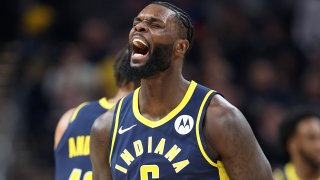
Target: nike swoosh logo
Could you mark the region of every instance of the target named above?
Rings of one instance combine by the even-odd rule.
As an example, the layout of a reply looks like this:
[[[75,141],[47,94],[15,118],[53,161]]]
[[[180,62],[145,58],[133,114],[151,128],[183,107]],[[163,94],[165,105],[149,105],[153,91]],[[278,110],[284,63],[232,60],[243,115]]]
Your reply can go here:
[[[136,123],[135,125],[133,125],[127,128],[123,129],[122,130],[122,125],[119,130],[119,134],[122,134],[128,131],[137,125]]]

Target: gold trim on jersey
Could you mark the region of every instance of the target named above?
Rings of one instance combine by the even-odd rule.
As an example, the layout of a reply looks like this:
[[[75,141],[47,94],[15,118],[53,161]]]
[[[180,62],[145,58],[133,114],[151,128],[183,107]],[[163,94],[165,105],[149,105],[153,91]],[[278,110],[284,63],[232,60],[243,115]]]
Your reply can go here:
[[[139,103],[138,99],[140,88],[139,88],[134,91],[133,98],[132,106],[134,115],[140,122],[147,126],[151,128],[155,128],[160,126],[164,124],[169,121],[181,111],[186,105],[189,101],[197,85],[197,83],[193,81],[191,81],[187,91],[184,97],[178,106],[169,113],[166,116],[161,119],[157,121],[153,121],[148,119],[141,115],[140,111],[139,110]]]
[[[222,162],[218,160],[217,162],[217,166],[220,180],[230,180],[230,179],[226,171]]]
[[[286,163],[283,169],[279,168],[274,170],[273,175],[275,180],[298,180],[300,179],[297,174],[296,170],[292,162],[287,162],[289,163]],[[320,180],[320,177],[318,177],[317,180]]]
[[[81,104],[75,109],[73,114],[72,115],[69,123],[72,123],[76,118],[81,108],[88,104],[88,102],[85,102]]]
[[[209,97],[214,91],[212,90],[208,92],[203,100],[198,113],[196,124],[196,137],[199,148],[201,152],[201,153],[205,159],[206,159],[208,163],[215,167],[217,167],[217,164],[212,160],[211,160],[205,151],[203,147],[200,135],[200,122],[203,109],[206,102]]]
[[[123,97],[120,101],[116,111],[116,116],[114,125],[113,129],[113,133],[110,152],[109,158],[109,162],[111,166],[111,162],[112,154],[113,150],[116,137],[118,129],[118,126],[120,114],[122,103],[124,98]]]
[[[296,171],[292,163],[287,163],[284,168],[286,177],[290,180],[298,180],[300,179],[296,173]]]
[[[109,102],[107,99],[108,98],[103,97],[105,98],[101,98],[99,101],[100,106],[108,110],[112,108],[114,105],[114,104]]]
[[[222,180],[229,180],[229,178],[226,172],[223,164],[221,161],[217,161],[217,163],[216,163],[208,156],[203,147],[203,146],[200,135],[200,128],[203,128],[198,126],[200,126],[201,116],[204,109],[204,106],[207,101],[209,97],[209,96],[215,91],[211,90],[206,95],[203,100],[198,113],[196,124],[196,137],[198,145],[202,155],[206,159],[209,164],[217,168],[218,168],[219,178]]]

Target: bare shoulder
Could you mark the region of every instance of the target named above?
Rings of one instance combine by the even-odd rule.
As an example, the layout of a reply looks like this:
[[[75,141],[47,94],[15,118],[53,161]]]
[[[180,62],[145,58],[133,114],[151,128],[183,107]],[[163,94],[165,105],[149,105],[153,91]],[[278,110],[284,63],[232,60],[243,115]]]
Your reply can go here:
[[[64,113],[58,122],[55,132],[54,141],[54,149],[56,149],[63,135],[67,128],[73,113],[74,113],[75,108],[71,108],[73,109],[70,109]]]
[[[245,118],[241,112],[234,106],[224,98],[223,97],[219,95],[215,95],[211,100],[206,112],[206,123],[208,126],[212,126],[216,127],[215,130],[218,130],[225,131],[225,129],[220,129],[223,128],[244,128],[248,126],[247,120]]]
[[[115,107],[113,107],[113,108],[106,112],[96,119],[91,129],[90,148],[90,157],[92,165],[93,171],[93,179],[112,179],[111,174],[109,163],[110,141],[109,142],[110,136],[110,132],[112,127],[113,117]]]
[[[112,108],[105,113],[98,117],[93,124],[91,130],[91,135],[93,132],[93,135],[103,135],[107,133],[108,132],[110,132],[112,124],[113,116],[114,112],[114,108]]]
[[[218,157],[216,158],[223,156],[226,151],[221,149],[225,149],[228,145],[226,142],[234,141],[239,142],[236,138],[237,138],[237,134],[243,132],[244,136],[254,136],[252,132],[251,128],[247,122],[247,121],[240,111],[223,97],[219,95],[215,95],[211,100],[206,112],[206,115],[204,120],[204,124],[203,130],[206,141],[207,140],[209,148],[215,152],[212,153]]]
[[[226,171],[231,179],[244,179],[248,180],[253,179],[272,179],[272,174],[270,165],[264,154],[253,133],[251,128],[246,119],[239,110],[220,95],[216,95],[211,100],[206,112],[203,130],[206,141],[209,148],[217,158],[221,160],[225,167]]]

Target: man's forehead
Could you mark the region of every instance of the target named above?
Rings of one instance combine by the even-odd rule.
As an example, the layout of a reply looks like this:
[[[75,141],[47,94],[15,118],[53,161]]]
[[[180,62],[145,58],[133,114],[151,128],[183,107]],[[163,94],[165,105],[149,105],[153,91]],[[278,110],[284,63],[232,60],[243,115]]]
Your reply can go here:
[[[138,17],[144,17],[149,18],[147,17],[157,18],[161,19],[166,20],[170,17],[172,17],[176,14],[172,10],[168,8],[158,4],[151,4],[147,6],[138,14]]]
[[[305,134],[303,133],[309,133],[313,131],[311,130],[314,130],[320,132],[320,122],[318,118],[316,117],[306,117],[308,118],[304,118],[304,120],[299,123],[297,127],[297,132],[301,133]]]

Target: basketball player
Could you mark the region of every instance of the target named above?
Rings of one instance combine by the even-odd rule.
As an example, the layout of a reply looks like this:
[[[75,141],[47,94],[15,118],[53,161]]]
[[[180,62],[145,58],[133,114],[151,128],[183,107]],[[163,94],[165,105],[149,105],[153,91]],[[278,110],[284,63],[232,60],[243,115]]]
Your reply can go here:
[[[320,180],[320,114],[310,111],[299,111],[289,117],[281,123],[279,130],[280,139],[283,146],[289,154],[290,160],[282,169],[276,169],[274,172],[274,178],[277,180]]]
[[[136,87],[136,83],[128,76],[127,69],[123,67],[127,65],[126,61],[129,61],[128,48],[126,48],[120,52],[117,57],[114,66],[116,82],[119,89],[115,97],[109,99],[103,98],[98,101],[88,102],[90,103],[84,103],[79,106],[68,111],[64,114],[60,120],[56,129],[54,146],[55,152],[55,178],[58,180],[64,180],[68,179],[77,180],[87,180],[92,179],[92,168],[89,155],[90,135],[91,126],[96,118],[113,107],[114,104],[122,97],[128,94]]]
[[[153,2],[147,6],[134,18],[133,25],[129,35],[129,43],[131,47],[131,59],[130,64],[132,72],[137,76],[142,78],[140,88],[118,102],[114,109],[99,117],[95,122],[91,131],[91,159],[93,166],[93,176],[94,180],[109,179],[209,179],[229,179],[258,180],[272,179],[272,173],[269,163],[256,140],[249,125],[239,110],[232,105],[216,92],[198,84],[193,81],[189,82],[181,75],[183,60],[192,43],[193,35],[193,27],[187,14],[175,6],[165,2]]]

